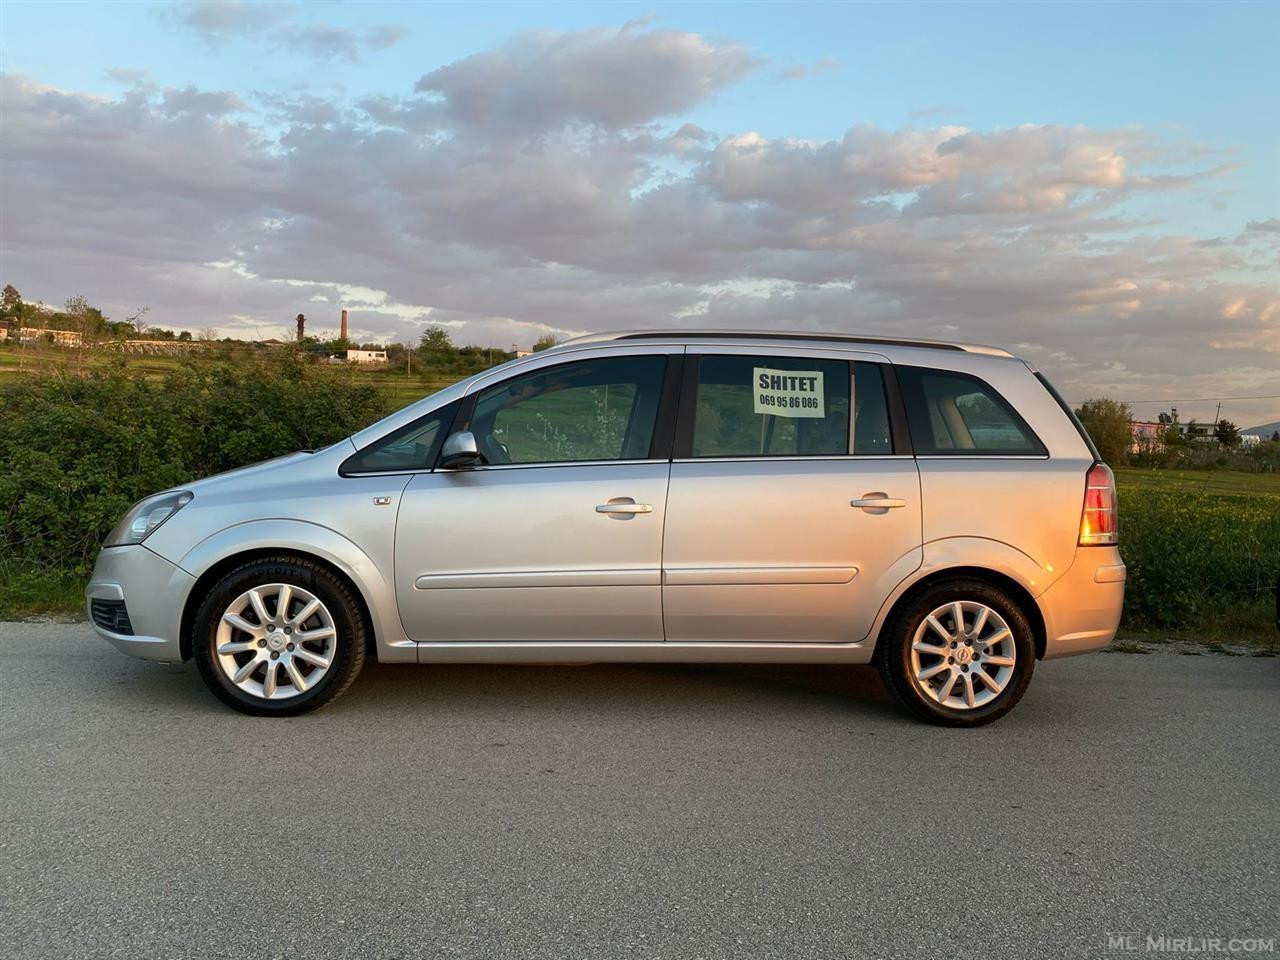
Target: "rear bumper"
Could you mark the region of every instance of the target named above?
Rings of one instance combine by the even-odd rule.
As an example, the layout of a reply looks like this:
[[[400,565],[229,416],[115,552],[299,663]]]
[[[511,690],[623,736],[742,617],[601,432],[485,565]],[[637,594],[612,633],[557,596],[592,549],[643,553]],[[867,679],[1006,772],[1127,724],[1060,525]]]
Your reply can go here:
[[[182,612],[195,577],[141,545],[107,547],[100,551],[90,582],[86,589],[86,611],[95,632],[122,652],[139,658],[169,662],[181,662],[180,636]],[[103,625],[94,617],[93,604],[94,599],[123,602],[133,634],[120,633]]]
[[[1046,629],[1045,660],[1095,651],[1104,647],[1114,638],[1122,613],[1126,572],[1117,547],[1080,547],[1071,567],[1038,598]]]

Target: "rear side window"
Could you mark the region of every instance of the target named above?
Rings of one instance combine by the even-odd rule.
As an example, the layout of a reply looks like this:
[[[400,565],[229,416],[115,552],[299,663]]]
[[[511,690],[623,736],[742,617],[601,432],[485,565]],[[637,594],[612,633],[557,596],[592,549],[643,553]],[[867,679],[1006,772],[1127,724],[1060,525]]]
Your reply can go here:
[[[850,368],[846,361],[812,358],[708,355],[699,358],[691,453],[692,457],[807,456],[845,455],[849,450]]]
[[[1043,455],[1047,452],[1036,436],[1006,400],[988,384],[973,376],[954,372],[899,365],[897,371],[906,404],[914,448],[918,455]]]

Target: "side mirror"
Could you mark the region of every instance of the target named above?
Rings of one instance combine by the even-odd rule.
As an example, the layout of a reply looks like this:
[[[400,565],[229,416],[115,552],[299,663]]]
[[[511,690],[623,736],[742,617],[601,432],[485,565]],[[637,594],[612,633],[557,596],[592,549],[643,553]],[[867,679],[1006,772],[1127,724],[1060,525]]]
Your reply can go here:
[[[461,431],[452,434],[447,438],[442,448],[439,464],[441,468],[450,469],[457,469],[469,467],[485,461],[479,451],[474,435],[468,431]]]

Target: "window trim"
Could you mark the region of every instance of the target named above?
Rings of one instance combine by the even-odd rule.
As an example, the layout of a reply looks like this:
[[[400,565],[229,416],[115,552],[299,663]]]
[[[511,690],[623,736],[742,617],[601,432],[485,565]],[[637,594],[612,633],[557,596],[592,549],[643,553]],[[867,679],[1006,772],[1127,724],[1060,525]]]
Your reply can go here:
[[[434,409],[398,428],[374,440],[345,458],[338,468],[338,475],[345,478],[391,476],[432,472],[438,460],[445,439],[453,432],[457,422],[457,412],[464,399],[459,398]],[[367,452],[371,447],[388,442],[394,437],[411,433],[426,421],[438,416],[442,418],[442,429],[433,444],[434,453],[429,456],[424,466],[420,467],[380,470],[357,470],[350,467],[352,462]]]
[[[879,363],[888,404],[893,455],[913,457],[915,453],[905,402],[897,374],[897,365],[893,363]]]
[[[671,440],[674,416],[668,409],[674,401],[673,394],[679,382],[679,370],[683,363],[683,354],[660,349],[651,351],[578,355],[559,363],[547,364],[521,371],[501,380],[494,380],[470,391],[458,401],[459,405],[446,438],[454,433],[470,430],[473,414],[479,397],[493,389],[525,377],[540,375],[560,368],[583,363],[640,357],[659,357],[665,360],[663,380],[659,388],[659,400],[648,458],[641,458],[543,461],[501,464],[477,464],[464,469],[469,470],[486,470],[653,463],[669,461]],[[444,469],[439,464],[443,443],[432,465],[431,472]],[[665,454],[661,452],[663,444],[667,449]]]
[[[934,374],[968,380],[978,385],[1024,434],[1032,444],[1032,449],[1012,448],[982,450],[977,448],[944,450],[934,448],[922,453],[918,443],[932,435],[927,406],[922,390],[915,390],[909,386],[901,389],[901,398],[905,408],[906,418],[913,435],[920,434],[919,440],[913,442],[916,459],[998,458],[1011,459],[1046,459],[1049,455],[1047,448],[1041,439],[1003,394],[983,378],[963,371],[918,365],[901,365],[922,375]]]

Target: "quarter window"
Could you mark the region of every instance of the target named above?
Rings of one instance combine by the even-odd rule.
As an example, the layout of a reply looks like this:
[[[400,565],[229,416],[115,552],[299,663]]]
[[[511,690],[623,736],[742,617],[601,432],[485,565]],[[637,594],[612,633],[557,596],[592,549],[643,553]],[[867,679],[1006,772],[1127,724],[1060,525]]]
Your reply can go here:
[[[340,471],[343,475],[424,470],[429,469],[434,462],[444,437],[454,417],[458,404],[454,402],[419,419],[368,446],[344,462]]]
[[[900,365],[897,370],[906,403],[914,448],[919,455],[1043,455],[1046,451],[1029,427],[1002,396],[982,380],[965,374]]]
[[[710,355],[699,357],[691,452],[692,457],[794,456],[827,456],[847,454],[849,447],[850,367],[846,361],[812,358]]]
[[[488,464],[520,464],[649,458],[666,366],[665,355],[641,355],[595,359],[558,365],[515,378],[483,391],[477,398],[470,427]]]

